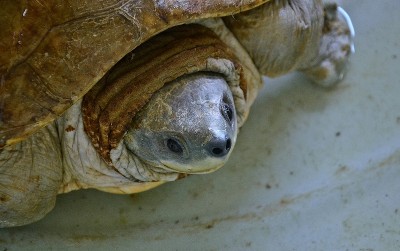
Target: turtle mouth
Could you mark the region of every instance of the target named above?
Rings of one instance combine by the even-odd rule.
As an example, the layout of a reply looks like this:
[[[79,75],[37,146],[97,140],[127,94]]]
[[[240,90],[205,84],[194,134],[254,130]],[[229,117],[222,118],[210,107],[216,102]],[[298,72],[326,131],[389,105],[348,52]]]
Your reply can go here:
[[[174,172],[178,173],[193,174],[206,174],[211,173],[217,170],[222,167],[225,163],[221,163],[217,165],[210,166],[206,164],[205,165],[197,166],[188,165],[186,166],[179,165],[175,165],[172,163],[166,163],[162,161],[160,161],[161,165],[163,165],[158,168],[161,168],[165,170]]]

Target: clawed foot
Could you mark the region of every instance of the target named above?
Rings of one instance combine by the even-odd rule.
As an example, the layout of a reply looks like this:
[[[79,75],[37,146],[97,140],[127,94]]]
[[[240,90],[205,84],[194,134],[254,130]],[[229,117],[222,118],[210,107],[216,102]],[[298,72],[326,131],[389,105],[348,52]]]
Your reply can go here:
[[[342,80],[347,70],[348,60],[350,56],[354,51],[354,45],[353,40],[354,34],[354,30],[350,19],[346,12],[335,4],[327,4],[324,9],[324,23],[323,34],[320,45],[319,55],[314,66],[304,71],[313,81],[322,86],[329,87],[334,85]]]

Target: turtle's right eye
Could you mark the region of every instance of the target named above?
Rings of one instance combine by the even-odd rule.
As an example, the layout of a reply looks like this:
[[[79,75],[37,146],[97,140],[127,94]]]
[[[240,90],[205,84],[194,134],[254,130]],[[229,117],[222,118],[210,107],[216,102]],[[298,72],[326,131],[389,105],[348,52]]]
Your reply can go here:
[[[229,122],[231,122],[233,118],[233,111],[229,104],[223,103],[221,106],[221,111],[225,118],[229,120]]]
[[[177,140],[171,138],[167,140],[166,144],[169,150],[175,153],[179,153],[177,154],[183,153],[183,149],[181,145]]]

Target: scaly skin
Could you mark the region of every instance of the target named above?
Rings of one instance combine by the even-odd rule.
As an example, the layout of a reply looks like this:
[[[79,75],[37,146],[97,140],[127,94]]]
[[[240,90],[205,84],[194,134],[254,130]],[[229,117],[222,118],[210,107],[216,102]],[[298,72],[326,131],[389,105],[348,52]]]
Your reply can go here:
[[[320,0],[291,0],[278,3],[267,3],[260,7],[232,16],[225,17],[224,21],[253,59],[261,74],[274,77],[293,71],[302,71],[316,83],[326,87],[332,86],[339,82],[344,76],[351,51],[352,42],[346,22],[338,18],[336,5],[331,5],[324,6]]]
[[[40,130],[34,135],[21,143],[2,149],[0,153],[0,226],[16,226],[26,224],[40,219],[48,213],[54,206],[57,193],[62,181],[62,165],[60,143],[58,135],[54,124]]]

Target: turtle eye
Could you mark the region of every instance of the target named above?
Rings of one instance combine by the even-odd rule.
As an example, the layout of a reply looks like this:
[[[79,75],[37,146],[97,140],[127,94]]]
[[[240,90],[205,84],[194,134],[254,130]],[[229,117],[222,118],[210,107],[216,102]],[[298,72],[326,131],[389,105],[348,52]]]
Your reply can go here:
[[[233,111],[230,105],[229,105],[225,103],[223,103],[221,107],[222,114],[230,121],[232,121],[233,117]]]
[[[169,139],[168,139],[166,144],[169,150],[175,153],[183,153],[183,149],[181,145],[177,140],[171,138]]]

